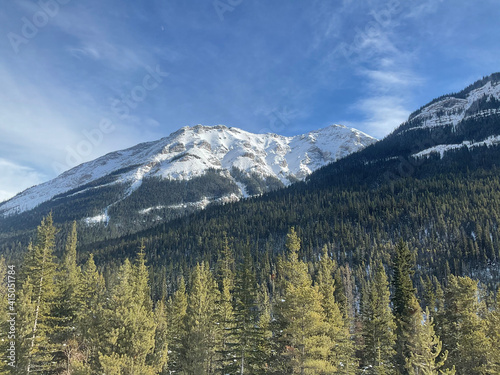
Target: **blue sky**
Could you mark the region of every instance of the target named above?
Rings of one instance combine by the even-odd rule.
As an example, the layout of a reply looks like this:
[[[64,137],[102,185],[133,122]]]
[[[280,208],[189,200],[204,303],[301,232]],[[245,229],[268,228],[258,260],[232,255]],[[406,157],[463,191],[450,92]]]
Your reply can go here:
[[[183,126],[224,124],[255,132],[274,132],[286,135],[300,134],[336,123],[352,126],[378,138],[387,135],[414,110],[440,95],[458,91],[483,76],[500,70],[500,5],[498,0],[475,2],[460,0],[393,0],[381,1],[359,0],[274,0],[145,0],[141,1],[117,0],[13,0],[4,2],[0,11],[0,202],[28,187],[50,179],[81,162],[94,159],[108,152],[163,137]]]

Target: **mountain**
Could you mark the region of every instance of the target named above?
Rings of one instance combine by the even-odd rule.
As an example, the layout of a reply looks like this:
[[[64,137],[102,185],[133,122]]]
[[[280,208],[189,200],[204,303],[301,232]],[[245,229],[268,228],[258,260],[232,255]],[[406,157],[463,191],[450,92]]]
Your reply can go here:
[[[500,73],[495,73],[476,82],[458,93],[445,95],[435,99],[410,115],[408,119],[385,138],[359,152],[321,169],[309,177],[317,183],[321,180],[326,184],[339,183],[351,184],[354,180],[375,186],[410,176],[421,177],[456,168],[460,170],[488,165],[493,165],[497,162],[496,151],[500,141]]]
[[[302,182],[252,198],[230,204],[212,206],[201,212],[115,239],[88,236],[83,231],[81,253],[93,252],[103,264],[125,256],[133,257],[143,238],[160,276],[168,269],[172,281],[184,269],[203,259],[217,259],[217,253],[226,239],[235,252],[242,255],[249,244],[256,254],[265,253],[264,259],[271,259],[282,251],[285,236],[290,227],[295,227],[302,240],[302,257],[311,260],[316,259],[323,246],[327,246],[340,265],[346,264],[362,273],[367,271],[363,267],[378,259],[390,264],[392,246],[402,238],[407,241],[417,260],[416,284],[423,290],[422,280],[433,275],[442,278],[450,274],[474,276],[493,288],[500,279],[500,174],[500,144],[492,141],[500,135],[500,106],[497,101],[500,75],[495,74],[479,81],[460,92],[438,98],[411,115],[408,120],[382,140],[314,171]],[[462,103],[453,119],[444,109],[456,98]],[[430,152],[438,146],[446,152]],[[429,119],[433,119],[435,126],[429,126]]]
[[[204,207],[212,201],[225,202],[263,193],[303,179],[316,169],[374,143],[375,139],[357,130],[340,125],[335,125],[299,136],[287,137],[274,134],[253,134],[240,129],[221,126],[210,127],[198,125],[193,127],[185,127],[158,141],[143,143],[125,150],[110,153],[93,161],[82,164],[45,183],[28,189],[0,205],[0,216],[9,219],[27,212],[32,217],[38,217],[52,210],[57,220],[85,219],[87,223],[107,222],[112,218],[126,217],[131,224],[137,219],[137,223],[153,222],[174,217],[180,212],[188,212]]]

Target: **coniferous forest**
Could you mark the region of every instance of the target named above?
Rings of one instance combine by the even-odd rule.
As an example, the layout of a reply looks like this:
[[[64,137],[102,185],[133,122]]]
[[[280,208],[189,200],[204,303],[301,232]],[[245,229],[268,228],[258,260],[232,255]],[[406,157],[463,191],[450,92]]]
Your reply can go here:
[[[213,169],[190,183],[146,178],[141,189],[110,209],[111,219],[104,225],[91,225],[83,219],[126,187],[119,184],[100,188],[84,185],[72,199],[74,191],[21,214],[0,218],[0,310],[0,374],[131,375],[176,374],[358,374],[429,375],[433,374],[482,375],[500,374],[500,266],[500,176],[499,171],[500,145],[478,141],[499,135],[500,116],[494,111],[487,116],[473,116],[455,126],[445,125],[435,129],[426,128],[415,118],[423,108],[386,138],[316,171],[305,180],[283,188],[275,180],[261,181],[232,169],[232,177],[246,178],[256,196],[225,204],[213,204],[202,210],[189,209],[185,212],[160,211],[143,218],[139,212],[143,207],[194,200],[211,194],[232,194],[238,188]],[[472,114],[497,106],[498,102],[482,98]],[[446,152],[414,156],[437,145],[452,145]],[[455,96],[461,97],[485,83],[480,81]],[[487,78],[498,83],[499,74]]]
[[[135,257],[121,261],[112,272],[107,267],[101,272],[91,253],[81,262],[77,261],[78,233],[74,222],[61,244],[57,243],[52,215],[48,215],[41,223],[21,262],[15,266],[1,259],[0,274],[4,280],[0,292],[3,312],[0,316],[2,353],[7,353],[1,363],[0,373],[13,374],[227,374],[500,374],[500,302],[494,290],[472,278],[451,273],[440,279],[435,276],[421,276],[415,283],[416,251],[402,239],[373,256],[369,262],[353,268],[336,260],[335,249],[327,245],[313,257],[304,256],[304,240],[294,227],[289,228],[278,256],[254,250],[255,244],[248,242],[236,250],[223,235],[212,259],[201,260],[178,273],[172,288],[156,279],[147,255],[149,250],[144,243],[137,247]],[[157,296],[151,289],[159,284],[165,290]]]

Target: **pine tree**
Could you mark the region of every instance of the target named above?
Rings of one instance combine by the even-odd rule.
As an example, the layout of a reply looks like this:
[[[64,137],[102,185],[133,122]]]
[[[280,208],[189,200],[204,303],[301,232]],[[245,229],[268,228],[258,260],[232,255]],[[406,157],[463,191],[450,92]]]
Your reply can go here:
[[[500,289],[499,289],[496,296],[496,305],[494,310],[489,313],[488,318],[488,325],[487,327],[488,337],[491,341],[491,345],[492,351],[490,357],[490,362],[488,366],[489,372],[493,374],[500,374]]]
[[[383,264],[379,262],[376,268],[372,279],[366,287],[362,312],[362,335],[364,343],[362,361],[366,373],[371,374],[390,374],[394,373],[393,361],[395,353],[394,349],[396,336],[395,332],[396,328],[393,315],[390,306],[390,294],[387,277]]]
[[[153,352],[149,354],[146,362],[154,366],[156,374],[163,375],[169,374],[167,365],[168,361],[168,326],[167,309],[163,301],[159,301],[154,311],[154,320],[156,324],[154,340],[155,344]]]
[[[258,324],[263,323],[267,317],[260,321],[258,301],[258,295],[257,284],[250,253],[248,249],[245,252],[244,261],[238,265],[236,275],[234,294],[234,318],[228,347],[231,354],[232,361],[223,368],[223,373],[246,374],[258,374],[263,372],[267,363],[266,354],[263,350],[266,346],[266,332],[264,327]]]
[[[451,274],[447,281],[445,292],[444,308],[438,317],[439,333],[442,339],[444,349],[448,351],[449,355],[447,366],[455,365],[458,374],[485,374],[492,359],[490,338],[486,335],[487,329],[485,317],[485,304],[480,298],[478,282],[466,277],[457,277]]]
[[[414,259],[406,243],[401,239],[395,249],[395,255],[393,263],[393,278],[392,282],[394,291],[394,295],[392,299],[393,305],[393,312],[395,317],[397,338],[396,339],[396,354],[395,361],[398,371],[403,374],[408,373],[405,367],[406,361],[410,354],[408,346],[408,339],[411,334],[413,319],[414,314],[418,313],[417,304],[414,303],[416,299],[415,292],[411,278],[414,273]]]
[[[279,345],[279,355],[281,359],[278,364],[282,373],[319,374],[327,374],[339,370],[329,359],[334,344],[328,334],[329,327],[321,304],[322,298],[318,286],[314,287],[306,264],[298,259],[298,252],[300,248],[300,240],[292,227],[286,239],[287,253],[286,259],[280,260],[279,265],[281,294],[280,299],[276,305],[277,325],[275,332]]]
[[[415,328],[412,335],[409,339],[408,346],[410,350],[410,356],[406,360],[406,365],[409,375],[418,375],[422,374],[429,375],[455,375],[455,368],[445,370],[441,370],[443,367],[447,358],[447,352],[442,353],[442,342],[436,334],[434,330],[433,318],[429,315],[429,307],[426,308],[425,316],[423,316],[421,310],[417,313],[413,315],[413,319],[412,326]]]
[[[68,354],[72,354],[78,348],[72,348],[78,346],[74,340],[74,328],[76,324],[77,312],[79,305],[79,291],[81,279],[81,271],[77,264],[77,239],[76,222],[73,222],[72,229],[67,239],[62,261],[59,268],[57,283],[60,291],[60,297],[55,306],[55,314],[58,319],[58,331],[57,342],[62,343],[64,347],[65,355],[66,368],[69,368],[69,361]],[[72,347],[71,352],[67,352],[70,346]],[[72,345],[68,344],[72,339]]]
[[[233,299],[232,293],[234,288],[234,256],[229,246],[226,235],[224,233],[223,243],[217,264],[219,271],[219,295],[220,299],[217,303],[217,314],[218,328],[217,333],[218,349],[217,347],[218,357],[218,366],[224,369],[233,364],[234,360],[234,356],[229,344],[234,326]]]
[[[24,310],[20,316],[20,325],[24,334],[18,342],[19,349],[17,353],[23,360],[22,367],[18,369],[20,374],[38,372],[54,372],[60,368],[62,345],[58,345],[54,340],[58,333],[58,318],[54,315],[55,303],[60,297],[60,292],[57,283],[57,266],[54,254],[56,229],[53,224],[52,214],[48,214],[42,221],[38,228],[35,244],[29,246],[23,262],[21,279],[22,283],[22,303],[26,305],[19,308]]]
[[[154,315],[151,308],[152,304],[148,290],[148,274],[144,259],[142,248],[135,266],[131,264],[128,258],[120,269],[108,301],[103,311],[102,321],[105,325],[100,329],[104,330],[99,344],[99,361],[104,373],[109,374],[141,374],[148,375],[156,374],[158,369],[158,363],[150,363],[148,360],[154,352],[155,344],[155,336],[157,325],[154,320]]]
[[[105,298],[105,284],[104,279],[97,270],[92,253],[89,257],[80,274],[79,286],[76,292],[76,299],[77,303],[76,314],[76,343],[75,354],[70,362],[70,368],[75,371],[79,371],[83,373],[83,370],[90,367],[97,371],[98,367],[98,350],[101,328],[106,323],[101,321],[103,314],[103,302]]]
[[[348,320],[344,320],[339,305],[335,300],[335,278],[334,280],[335,262],[330,258],[326,245],[323,250],[319,264],[317,283],[321,297],[321,303],[325,316],[325,320],[328,326],[327,333],[333,345],[328,360],[337,366],[337,373],[342,374],[354,374],[357,369],[358,365],[354,355],[354,348],[353,343],[350,337]]]
[[[169,300],[167,309],[168,311],[167,318],[169,351],[170,351],[168,366],[170,373],[182,373],[181,363],[182,349],[182,344],[184,341],[186,334],[185,324],[187,307],[188,303],[187,300],[186,287],[185,282],[183,277],[181,277],[178,289]]]
[[[186,334],[183,339],[182,354],[180,362],[182,371],[186,374],[192,375],[213,374],[216,368],[216,356],[217,332],[218,328],[217,323],[217,312],[216,301],[220,298],[217,285],[206,263],[201,263],[196,266],[191,274],[188,298],[188,304],[185,317],[185,322]]]

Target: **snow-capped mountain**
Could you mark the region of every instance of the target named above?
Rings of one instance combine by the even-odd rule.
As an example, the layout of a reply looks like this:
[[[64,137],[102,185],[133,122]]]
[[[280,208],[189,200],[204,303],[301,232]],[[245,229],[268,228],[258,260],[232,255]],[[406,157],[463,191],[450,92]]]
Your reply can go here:
[[[489,147],[500,144],[500,131],[498,127],[500,115],[500,73],[495,73],[476,82],[458,93],[443,96],[432,101],[410,115],[407,121],[402,124],[382,142],[377,145],[377,150],[385,150],[386,157],[398,157],[410,150],[412,158],[420,159],[438,155],[441,159],[451,151],[456,151],[481,147]]]
[[[28,189],[0,205],[0,216],[6,217],[31,210],[43,203],[76,200],[99,189],[113,188],[113,199],[107,200],[105,206],[94,206],[93,211],[100,214],[95,217],[105,219],[107,207],[125,199],[139,189],[145,180],[157,178],[168,181],[188,181],[205,174],[209,171],[214,171],[238,187],[231,194],[235,199],[249,195],[248,178],[264,181],[271,179],[286,186],[294,181],[303,179],[316,169],[359,150],[375,142],[375,139],[357,130],[340,125],[335,125],[299,136],[287,137],[274,134],[253,134],[237,128],[230,128],[221,125],[211,127],[198,125],[193,127],[185,127],[158,141],[143,143],[127,149],[111,153],[92,161],[80,165],[43,184]],[[142,212],[153,209],[155,207],[141,207]],[[116,185],[121,187],[116,194]]]
[[[386,183],[411,176],[428,176],[440,171],[453,169],[457,170],[497,165],[500,148],[500,73],[495,73],[477,81],[459,92],[442,96],[430,102],[411,114],[408,119],[383,139],[359,152],[342,159],[315,173],[309,179],[317,183],[319,179],[324,183],[330,183],[341,180],[350,183],[358,176],[363,183],[368,183],[372,186],[380,186]],[[370,170],[364,170],[367,165]]]
[[[459,94],[446,96],[428,105],[411,115],[409,119],[416,125],[410,129],[415,127],[426,128],[430,128],[443,125],[451,125],[455,126],[462,121],[473,118],[484,117],[499,113],[500,109],[495,105],[490,108],[481,106],[481,103],[492,104],[496,101],[500,100],[500,80],[489,79],[477,88],[471,88],[465,90]]]

